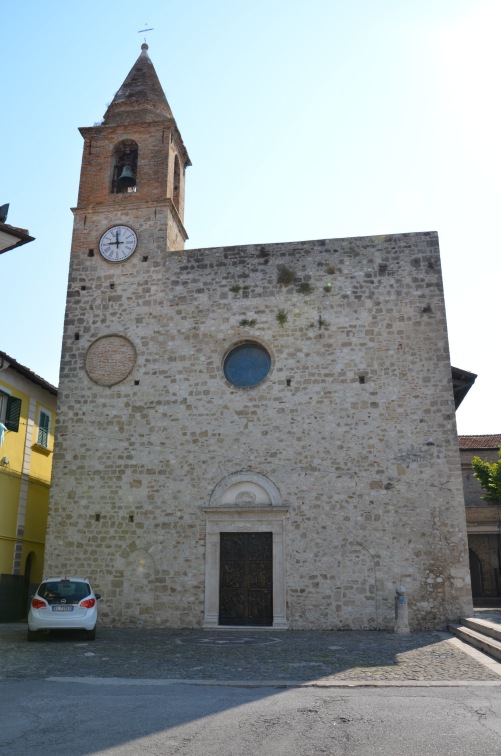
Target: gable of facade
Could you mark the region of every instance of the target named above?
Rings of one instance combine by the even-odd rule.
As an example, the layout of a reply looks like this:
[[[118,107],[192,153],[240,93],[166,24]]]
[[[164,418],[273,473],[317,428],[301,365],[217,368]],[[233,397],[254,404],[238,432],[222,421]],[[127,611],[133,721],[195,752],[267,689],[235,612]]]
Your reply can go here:
[[[29,588],[41,580],[42,574],[55,425],[57,389],[3,352],[0,352],[0,498],[2,504],[0,515],[0,620],[17,619],[24,615]]]

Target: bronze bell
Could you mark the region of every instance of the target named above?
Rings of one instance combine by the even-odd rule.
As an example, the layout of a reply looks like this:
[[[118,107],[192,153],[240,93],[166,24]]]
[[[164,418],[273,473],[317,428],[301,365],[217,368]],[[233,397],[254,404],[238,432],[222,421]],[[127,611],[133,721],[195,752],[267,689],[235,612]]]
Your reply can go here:
[[[125,164],[121,173],[118,178],[118,182],[120,186],[125,187],[132,187],[136,185],[136,177],[131,166],[127,164]]]

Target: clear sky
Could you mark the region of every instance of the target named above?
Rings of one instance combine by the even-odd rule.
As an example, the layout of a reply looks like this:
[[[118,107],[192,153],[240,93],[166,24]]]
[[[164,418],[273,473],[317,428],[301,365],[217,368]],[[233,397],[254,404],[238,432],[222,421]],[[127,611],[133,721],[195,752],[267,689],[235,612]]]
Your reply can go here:
[[[500,293],[501,110],[499,103],[501,0],[284,0],[185,0],[181,3],[165,0],[88,0],[84,3],[21,0],[3,5],[1,19],[2,52],[1,181],[0,204],[10,202],[8,223],[27,229],[37,241],[0,256],[2,350],[49,381],[57,385],[72,224],[71,208],[76,204],[82,145],[78,127],[97,123],[141,51],[144,26],[155,28],[146,35],[150,54],[192,160],[187,176],[185,223],[189,236],[188,248],[437,230],[440,239],[452,365],[478,374],[477,381],[456,415],[460,434],[501,433],[498,382],[501,364],[498,331]]]

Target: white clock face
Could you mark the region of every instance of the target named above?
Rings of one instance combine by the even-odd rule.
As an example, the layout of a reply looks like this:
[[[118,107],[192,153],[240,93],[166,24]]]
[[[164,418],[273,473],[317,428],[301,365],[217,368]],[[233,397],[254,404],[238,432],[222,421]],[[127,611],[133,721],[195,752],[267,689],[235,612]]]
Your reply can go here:
[[[114,226],[104,233],[100,239],[99,248],[101,255],[107,260],[111,262],[122,262],[129,258],[135,250],[137,245],[137,236],[132,228],[125,226]]]

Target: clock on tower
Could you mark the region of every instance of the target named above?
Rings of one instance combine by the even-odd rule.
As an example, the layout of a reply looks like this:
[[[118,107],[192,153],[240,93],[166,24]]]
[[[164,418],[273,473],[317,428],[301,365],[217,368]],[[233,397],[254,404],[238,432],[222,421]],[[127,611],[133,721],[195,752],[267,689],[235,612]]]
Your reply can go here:
[[[99,250],[103,258],[111,262],[122,262],[128,259],[135,251],[137,244],[137,236],[134,230],[127,226],[114,226],[106,231],[102,236],[99,243]]]

